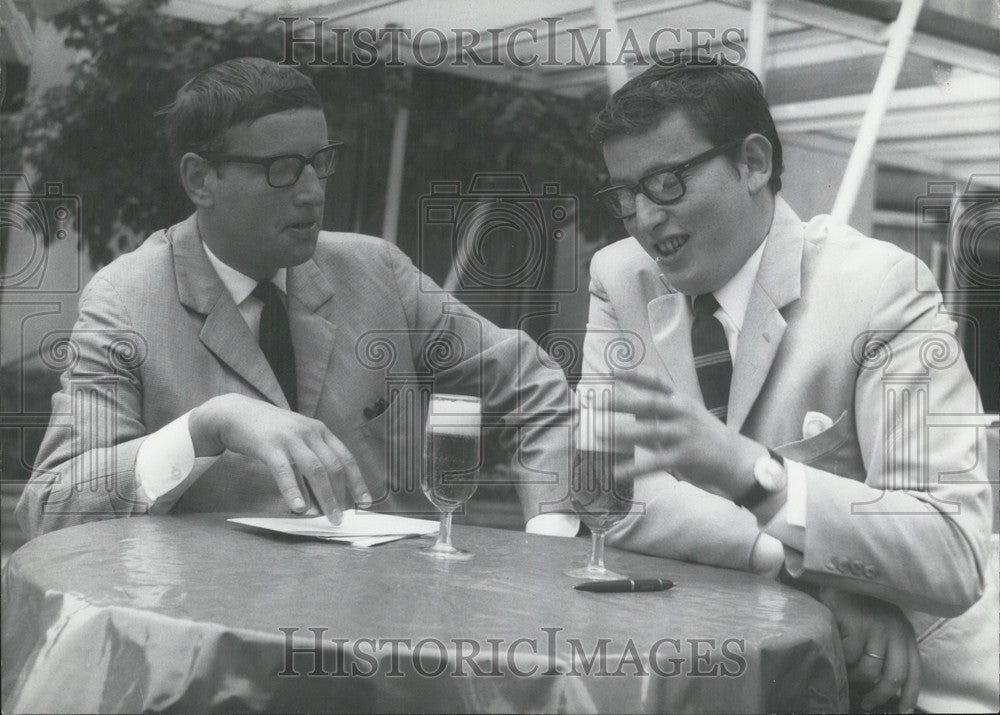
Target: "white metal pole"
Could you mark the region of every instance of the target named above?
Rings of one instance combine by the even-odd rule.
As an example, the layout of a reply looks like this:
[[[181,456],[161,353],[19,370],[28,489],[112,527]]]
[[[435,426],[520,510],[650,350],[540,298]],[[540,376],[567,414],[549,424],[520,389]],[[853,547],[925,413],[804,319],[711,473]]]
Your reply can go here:
[[[628,81],[627,69],[624,65],[615,63],[619,52],[623,46],[612,0],[592,0],[593,4],[597,31],[604,29],[609,30],[606,37],[607,56],[601,59],[605,61],[605,66],[609,90],[613,93]]]
[[[862,182],[873,152],[881,122],[884,117],[889,99],[894,89],[924,0],[903,0],[897,18],[889,30],[889,39],[885,54],[846,169],[831,213],[834,219],[844,222],[849,220]]]
[[[388,172],[385,207],[383,216],[382,237],[387,241],[394,244],[397,242],[398,220],[400,209],[403,182],[409,117],[409,109],[406,102],[397,109],[394,125]]]
[[[752,0],[750,9],[746,40],[747,50],[746,67],[755,73],[763,85],[766,79],[766,56],[768,41],[768,23],[771,0]]]

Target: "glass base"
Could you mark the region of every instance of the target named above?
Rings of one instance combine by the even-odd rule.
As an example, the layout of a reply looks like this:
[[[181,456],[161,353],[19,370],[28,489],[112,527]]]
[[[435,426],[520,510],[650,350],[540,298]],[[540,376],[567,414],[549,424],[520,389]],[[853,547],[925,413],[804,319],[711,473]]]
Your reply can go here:
[[[611,571],[605,568],[596,567],[588,565],[589,566],[566,570],[564,574],[574,578],[588,580],[619,580],[628,578],[627,576]]]
[[[475,555],[471,552],[456,548],[449,544],[437,542],[426,547],[419,549],[418,553],[438,559],[457,560],[469,560]]]

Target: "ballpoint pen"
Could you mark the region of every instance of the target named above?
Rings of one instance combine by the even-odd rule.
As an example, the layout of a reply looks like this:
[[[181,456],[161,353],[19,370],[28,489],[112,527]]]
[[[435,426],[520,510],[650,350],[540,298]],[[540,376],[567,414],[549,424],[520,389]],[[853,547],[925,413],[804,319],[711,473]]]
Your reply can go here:
[[[645,579],[628,579],[604,581],[588,581],[573,586],[577,590],[604,593],[633,592],[647,592],[667,590],[674,586],[673,582],[667,579],[657,578],[649,578]]]

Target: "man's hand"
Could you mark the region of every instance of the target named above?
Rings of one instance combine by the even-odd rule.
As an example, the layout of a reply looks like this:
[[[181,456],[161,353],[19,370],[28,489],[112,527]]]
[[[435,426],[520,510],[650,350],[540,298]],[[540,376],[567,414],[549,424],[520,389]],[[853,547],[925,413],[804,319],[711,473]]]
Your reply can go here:
[[[921,669],[920,658],[912,625],[896,606],[876,599],[828,588],[820,591],[819,599],[832,610],[839,627],[852,690],[859,688],[866,692],[860,701],[861,708],[867,711],[873,710],[898,694],[900,700],[890,709],[902,712],[912,712],[915,707],[920,687]]]
[[[303,491],[303,481],[308,484],[319,503],[319,507],[332,523],[339,524],[343,515],[334,493],[333,484],[345,479],[351,493],[360,506],[370,506],[371,499],[357,463],[348,449],[322,422],[244,395],[226,394],[209,400],[194,410],[188,421],[196,457],[215,455],[227,449],[262,461],[267,465],[283,497],[293,512],[302,513],[307,509]]]
[[[766,448],[730,429],[698,402],[678,393],[661,377],[650,371],[640,370],[616,371],[615,378],[626,389],[616,394],[615,411],[633,413],[636,417],[635,425],[625,425],[616,432],[616,437],[647,448],[654,454],[646,469],[663,469],[684,480],[733,500],[743,495],[752,484],[753,465],[757,458],[768,453]]]

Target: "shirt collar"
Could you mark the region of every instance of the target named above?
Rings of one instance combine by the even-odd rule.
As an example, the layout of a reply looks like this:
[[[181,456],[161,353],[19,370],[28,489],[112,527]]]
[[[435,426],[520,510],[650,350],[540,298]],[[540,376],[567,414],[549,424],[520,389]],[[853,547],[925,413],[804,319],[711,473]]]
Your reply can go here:
[[[233,299],[236,305],[240,305],[252,292],[256,288],[258,281],[242,273],[225,263],[214,254],[205,242],[201,243],[211,264]],[[286,284],[287,280],[287,268],[280,268],[270,280],[287,296]]]
[[[766,235],[760,245],[739,270],[724,286],[714,292],[715,297],[721,307],[733,322],[739,332],[741,330],[755,280],[768,239]]]

